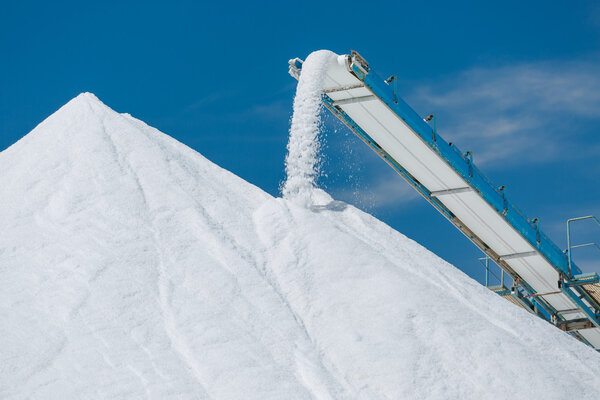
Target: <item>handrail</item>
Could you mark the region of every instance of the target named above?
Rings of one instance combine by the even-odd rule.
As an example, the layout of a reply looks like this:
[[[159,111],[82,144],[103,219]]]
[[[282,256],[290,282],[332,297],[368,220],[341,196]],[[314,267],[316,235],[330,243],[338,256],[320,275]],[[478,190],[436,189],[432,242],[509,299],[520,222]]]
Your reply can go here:
[[[587,243],[579,245],[571,246],[572,249],[575,248],[590,246],[593,246],[599,249],[600,251],[600,245],[599,245],[596,243]]]
[[[504,280],[505,282],[504,275],[505,275],[504,270],[500,267],[499,266],[501,273],[501,278],[498,277],[493,271],[489,269],[489,261],[493,259],[487,256],[482,258],[478,258],[478,261],[484,266],[486,270],[485,281],[485,286],[489,288],[489,273],[499,281],[501,286],[504,287]],[[485,259],[485,263],[481,262]]]
[[[573,218],[567,220],[567,246],[568,268],[569,278],[572,278],[572,249],[578,247],[582,247],[592,245],[594,245],[600,249],[600,247],[595,243],[590,243],[583,245],[571,246],[570,228],[570,224],[573,222],[591,219],[597,223],[600,227],[600,220],[591,214],[590,216],[579,217]]]

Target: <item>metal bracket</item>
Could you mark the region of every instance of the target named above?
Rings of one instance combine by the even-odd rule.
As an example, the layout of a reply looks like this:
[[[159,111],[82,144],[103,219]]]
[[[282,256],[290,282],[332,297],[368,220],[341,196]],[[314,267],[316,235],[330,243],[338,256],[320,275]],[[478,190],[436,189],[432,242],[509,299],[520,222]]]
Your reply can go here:
[[[437,119],[435,115],[433,114],[431,114],[425,118],[424,121],[428,123],[429,123],[431,120],[433,124],[432,135],[432,139],[435,144],[437,141]]]
[[[397,104],[398,104],[398,97],[397,93],[399,88],[398,80],[396,76],[393,75],[386,79],[385,82],[388,86],[391,82],[392,83],[393,97],[393,102]]]
[[[512,259],[529,257],[533,256],[538,255],[538,252],[534,250],[534,251],[525,252],[503,255],[498,258],[501,260],[508,260]]]
[[[592,273],[588,274],[582,274],[573,276],[573,279],[562,284],[568,287],[574,287],[578,286],[591,285],[600,282],[600,276],[596,273]]]
[[[434,191],[430,193],[430,196],[435,197],[452,194],[468,192],[473,191],[473,188],[469,187],[464,187],[460,188],[446,189],[444,190]]]
[[[538,293],[530,295],[526,295],[523,297],[530,298],[534,298],[544,296],[560,294],[563,293],[560,291],[552,291],[554,292]]]
[[[556,322],[555,325],[560,329],[567,332],[593,328],[597,327],[590,321],[586,318],[581,318],[583,319],[579,319],[573,320]]]
[[[369,70],[369,65],[367,61],[356,51],[351,49],[352,65],[354,65],[366,75],[368,74]]]
[[[377,97],[374,95],[366,95],[368,96],[363,96],[344,99],[338,100],[334,100],[333,105],[336,106],[344,105],[349,104],[358,103],[362,102],[375,100]]]
[[[328,94],[328,93],[332,93],[344,91],[362,88],[366,87],[363,85],[365,84],[355,84],[357,85],[352,85],[340,87],[329,89],[323,90],[323,93]]]
[[[468,164],[469,170],[469,177],[473,178],[473,156],[471,151],[467,151],[464,155],[464,157]]]
[[[557,316],[558,314],[563,315],[568,314],[581,313],[582,311],[578,308],[572,308],[574,309],[561,310],[557,310],[556,312]]]

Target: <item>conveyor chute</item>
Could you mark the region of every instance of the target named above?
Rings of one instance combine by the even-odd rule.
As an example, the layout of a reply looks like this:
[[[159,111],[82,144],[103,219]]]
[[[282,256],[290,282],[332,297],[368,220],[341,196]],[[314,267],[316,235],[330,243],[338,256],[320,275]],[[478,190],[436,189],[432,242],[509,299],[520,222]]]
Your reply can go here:
[[[505,271],[511,276],[514,282],[514,288],[499,288],[497,293],[511,297],[511,301],[545,318],[600,351],[600,285],[597,289],[597,276],[589,278],[589,284],[575,284],[582,271],[541,231],[536,223],[529,220],[510,203],[503,190],[493,185],[473,163],[470,153],[463,154],[457,147],[441,138],[434,129],[399,97],[394,80],[387,81],[380,77],[360,55],[354,52],[333,59],[327,70],[322,98],[324,105],[412,185],[415,189]],[[302,69],[302,59],[290,60],[290,74],[298,79]]]

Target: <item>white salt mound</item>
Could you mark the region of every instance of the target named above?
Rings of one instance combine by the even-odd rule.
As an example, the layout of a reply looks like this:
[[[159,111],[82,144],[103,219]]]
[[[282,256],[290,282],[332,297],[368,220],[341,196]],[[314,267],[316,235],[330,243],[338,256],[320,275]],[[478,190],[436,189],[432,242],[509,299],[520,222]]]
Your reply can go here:
[[[275,198],[212,163],[193,150],[128,115],[113,112],[91,94],[81,94],[0,155],[0,399],[422,399],[597,399],[600,392],[600,355],[568,335],[498,297],[432,253],[381,222],[355,208],[338,203],[311,209],[281,198]]]

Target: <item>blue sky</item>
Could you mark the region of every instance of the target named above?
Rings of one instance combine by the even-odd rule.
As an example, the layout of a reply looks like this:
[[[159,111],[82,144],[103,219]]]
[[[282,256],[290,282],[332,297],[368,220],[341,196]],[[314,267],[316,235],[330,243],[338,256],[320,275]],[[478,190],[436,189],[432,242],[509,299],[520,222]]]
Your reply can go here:
[[[343,53],[356,49],[383,75],[399,75],[402,97],[421,114],[436,113],[439,133],[465,150],[472,150],[478,166],[498,185],[506,185],[510,197],[527,216],[540,218],[542,228],[562,247],[566,247],[565,222],[568,217],[600,213],[600,7],[595,1],[566,2],[562,1],[444,2],[290,2],[138,2],[4,2],[0,16],[0,149],[6,148],[78,93],[89,90],[117,111],[129,113],[192,147],[216,163],[275,195],[284,176],[283,162],[295,82],[287,73],[287,60],[324,48]],[[355,203],[480,280],[484,276],[476,260],[481,253],[338,122],[327,116],[324,173],[320,183],[337,198]],[[600,228],[583,223],[576,229],[576,241],[600,240]],[[600,271],[592,250],[580,250],[575,258],[583,269]]]

